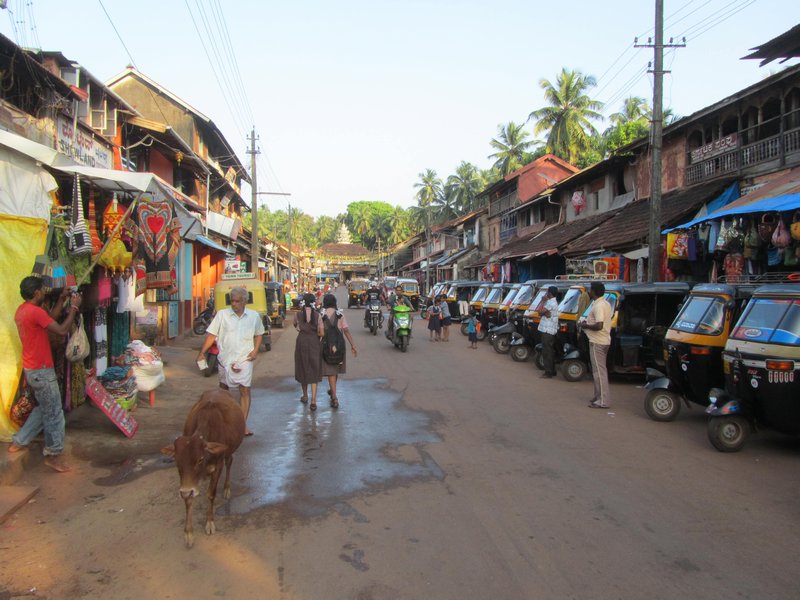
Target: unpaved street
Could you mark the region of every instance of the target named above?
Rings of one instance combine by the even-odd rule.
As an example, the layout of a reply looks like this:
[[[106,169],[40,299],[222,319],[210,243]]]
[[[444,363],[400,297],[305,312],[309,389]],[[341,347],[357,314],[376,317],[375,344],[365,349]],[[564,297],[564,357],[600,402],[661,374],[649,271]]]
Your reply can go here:
[[[245,440],[234,461],[233,499],[218,504],[215,536],[202,534],[205,497],[195,503],[195,547],[183,546],[183,509],[175,466],[157,453],[181,430],[183,416],[201,391],[216,384],[192,371],[198,338],[165,350],[168,378],[154,407],[139,406],[140,431],[130,443],[88,405],[69,416],[67,435],[74,472],[63,476],[46,472],[39,456],[31,456],[22,483],[41,487],[37,497],[0,527],[0,598],[203,598],[346,599],[751,598],[794,598],[800,537],[797,501],[800,442],[768,433],[757,434],[741,453],[726,456],[713,450],[707,440],[701,410],[684,411],[675,423],[659,424],[646,418],[636,383],[614,382],[611,411],[588,410],[592,384],[540,379],[533,363],[517,364],[484,344],[472,351],[455,327],[449,343],[429,343],[423,321],[415,321],[416,336],[407,355],[361,327],[361,311],[347,310],[360,355],[349,358],[337,413],[329,409],[323,383],[316,415],[299,402],[299,390],[293,381],[294,329],[275,330],[273,350],[259,358],[250,423],[257,435]]]

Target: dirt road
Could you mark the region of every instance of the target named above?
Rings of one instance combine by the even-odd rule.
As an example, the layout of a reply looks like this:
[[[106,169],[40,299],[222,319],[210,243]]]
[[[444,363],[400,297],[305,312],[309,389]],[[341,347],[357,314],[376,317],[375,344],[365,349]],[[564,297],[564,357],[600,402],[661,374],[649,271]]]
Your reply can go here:
[[[415,322],[417,334],[407,355],[361,327],[361,311],[347,310],[360,355],[349,359],[337,413],[328,408],[323,386],[316,414],[298,402],[299,392],[292,379],[294,330],[277,330],[272,351],[259,358],[250,423],[257,435],[246,439],[234,462],[233,499],[219,504],[215,536],[201,534],[205,497],[197,501],[194,549],[183,548],[183,509],[175,466],[157,453],[179,433],[184,415],[201,391],[216,383],[195,374],[193,362],[199,339],[165,350],[168,377],[154,408],[139,406],[140,432],[129,442],[94,409],[86,406],[70,414],[67,437],[75,473],[60,476],[46,471],[39,457],[31,457],[23,483],[40,486],[40,493],[0,528],[0,598],[245,598],[306,599],[493,598],[784,598],[796,595],[796,557],[800,549],[797,499],[800,442],[766,433],[755,437],[741,454],[723,455],[709,447],[701,411],[684,412],[675,423],[658,424],[643,415],[641,390],[631,383],[615,382],[611,411],[588,410],[592,383],[541,379],[532,364],[517,364],[484,345],[473,351],[454,327],[449,344],[428,342],[423,322]]]

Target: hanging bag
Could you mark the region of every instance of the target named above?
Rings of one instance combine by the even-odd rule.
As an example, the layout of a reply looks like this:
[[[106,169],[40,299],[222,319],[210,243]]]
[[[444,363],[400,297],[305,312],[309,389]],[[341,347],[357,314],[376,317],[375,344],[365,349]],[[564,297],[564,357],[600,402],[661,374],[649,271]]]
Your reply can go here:
[[[800,210],[798,210],[794,213],[792,222],[790,226],[790,231],[791,237],[795,240],[800,241]]]
[[[70,335],[66,347],[66,358],[71,362],[78,362],[83,360],[89,355],[90,347],[88,337],[82,324],[82,316],[78,314],[75,320],[75,329]]]
[[[785,248],[789,246],[791,242],[791,237],[788,230],[785,225],[782,218],[778,215],[776,228],[774,231],[771,240],[773,245],[778,248]]]
[[[43,281],[43,286],[46,291],[65,287],[67,284],[67,273],[64,265],[60,259],[58,251],[58,245],[55,239],[55,228],[52,220],[48,227],[47,235],[44,253],[36,256],[33,268],[32,273],[41,277]]]
[[[67,244],[68,250],[73,256],[91,255],[92,251],[92,240],[84,217],[81,193],[80,176],[76,174],[74,181],[70,223],[70,227],[67,231]]]
[[[18,394],[11,407],[9,417],[17,426],[22,427],[37,404],[32,390],[28,384],[23,373],[18,390]]]
[[[761,221],[758,226],[759,237],[766,243],[770,243],[773,233],[777,226],[776,216],[772,213],[765,213],[762,217]]]

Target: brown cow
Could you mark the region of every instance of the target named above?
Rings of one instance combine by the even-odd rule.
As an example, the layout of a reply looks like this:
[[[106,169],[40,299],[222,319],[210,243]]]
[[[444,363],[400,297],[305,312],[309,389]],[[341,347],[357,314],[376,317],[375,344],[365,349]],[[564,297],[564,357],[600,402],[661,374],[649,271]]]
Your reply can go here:
[[[245,419],[240,407],[226,390],[219,389],[203,392],[200,399],[191,409],[186,419],[182,436],[177,437],[173,445],[163,448],[161,452],[175,458],[180,478],[180,495],[184,500],[186,509],[185,534],[185,544],[190,549],[193,544],[192,505],[194,497],[199,495],[199,486],[202,479],[210,477],[205,531],[209,536],[215,532],[214,515],[214,501],[223,463],[226,470],[223,498],[230,498],[230,471],[234,453],[242,442],[245,432]]]

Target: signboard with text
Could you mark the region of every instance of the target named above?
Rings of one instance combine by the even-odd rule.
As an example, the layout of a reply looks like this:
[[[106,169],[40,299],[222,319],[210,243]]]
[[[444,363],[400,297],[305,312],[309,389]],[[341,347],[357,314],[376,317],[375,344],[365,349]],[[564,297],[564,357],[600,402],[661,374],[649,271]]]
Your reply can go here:
[[[738,133],[733,133],[724,137],[704,145],[690,152],[691,163],[694,164],[730,151],[735,149],[739,146]]]
[[[111,149],[101,144],[88,132],[83,131],[79,126],[76,131],[71,120],[60,116],[56,125],[57,150],[63,154],[71,157],[78,162],[87,166],[108,169],[113,168],[113,154]]]

